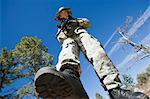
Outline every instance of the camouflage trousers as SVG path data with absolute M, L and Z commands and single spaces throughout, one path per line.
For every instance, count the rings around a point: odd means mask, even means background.
M 77 29 L 79 30 L 75 30 L 75 35 L 74 35 L 71 37 L 66 37 L 62 31 L 59 36 L 57 38 L 62 44 L 62 49 L 59 56 L 58 62 L 56 66 L 57 70 L 60 70 L 66 63 L 69 64 L 71 65 L 69 66 L 76 66 L 75 70 L 79 72 L 77 73 L 81 73 L 80 65 L 79 54 L 81 50 L 83 53 L 91 64 L 92 64 L 94 69 L 101 80 L 102 84 L 104 85 L 107 90 L 114 88 L 115 88 L 121 85 L 120 81 L 116 79 L 118 79 L 118 75 L 119 75 L 118 71 L 114 66 L 112 62 L 107 55 L 99 41 L 88 33 L 85 29 Z

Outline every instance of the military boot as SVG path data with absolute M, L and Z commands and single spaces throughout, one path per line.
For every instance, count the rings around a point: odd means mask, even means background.
M 36 91 L 39 95 L 40 96 L 44 98 L 53 99 L 89 99 L 87 94 L 83 87 L 83 86 L 79 78 L 79 74 L 77 72 L 70 68 L 63 68 L 59 71 L 56 70 L 56 69 L 49 67 L 43 67 L 36 73 L 35 78 L 35 89 Z M 74 67 L 72 66 L 65 66 L 68 67 Z
M 130 90 L 128 90 L 122 89 L 118 87 L 119 88 L 115 88 L 108 91 L 111 99 L 148 99 L 150 98 L 143 93 L 139 92 L 134 92 Z

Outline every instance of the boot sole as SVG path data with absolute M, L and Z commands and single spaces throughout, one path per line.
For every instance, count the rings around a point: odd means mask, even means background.
M 64 99 L 70 96 L 71 96 L 72 92 L 72 90 L 73 90 L 71 85 L 67 82 L 65 78 L 62 76 L 56 71 L 50 70 L 50 68 L 48 67 L 44 67 L 40 70 L 39 70 L 35 76 L 35 89 L 36 91 L 39 95 L 40 96 L 44 98 L 55 99 Z

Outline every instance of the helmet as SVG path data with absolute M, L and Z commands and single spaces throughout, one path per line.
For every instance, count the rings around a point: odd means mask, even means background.
M 57 13 L 56 12 L 56 17 L 58 17 L 61 11 L 66 10 L 67 10 L 70 16 L 72 13 L 70 8 L 66 7 L 60 7 Z

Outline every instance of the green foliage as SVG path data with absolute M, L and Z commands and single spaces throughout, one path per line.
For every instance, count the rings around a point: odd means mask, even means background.
M 0 91 L 2 87 L 3 88 L 7 85 L 11 83 L 12 83 L 12 81 L 18 78 L 16 74 L 17 74 L 16 68 L 15 67 L 17 64 L 17 62 L 15 62 L 12 51 L 10 50 L 5 49 L 7 48 L 2 48 L 0 55 Z
M 141 73 L 137 75 L 137 79 L 138 83 L 142 85 L 142 84 L 146 83 L 148 79 L 146 78 L 148 78 L 146 73 Z
M 46 66 L 51 66 L 53 61 L 53 57 L 52 56 L 48 54 L 48 48 L 42 44 L 42 41 L 36 37 L 24 37 L 20 40 L 22 41 L 18 43 L 13 51 L 12 50 L 8 50 L 5 48 L 3 48 L 0 54 L 0 92 L 1 90 L 1 89 L 10 84 L 14 82 L 12 81 L 19 79 L 26 78 L 30 79 L 30 82 L 24 85 L 22 88 L 18 89 L 13 89 L 13 91 L 6 95 L 2 96 L 0 96 L 0 98 L 11 98 L 15 99 L 22 98 L 25 96 L 36 96 L 37 99 L 39 97 L 35 95 L 35 92 L 33 83 L 34 75 L 37 71 L 40 68 Z
M 35 93 L 33 92 L 35 92 L 33 83 L 29 82 L 29 83 L 25 85 L 17 91 L 17 93 L 19 96 L 19 98 L 23 98 L 25 96 L 34 96 Z
M 23 67 L 21 68 L 26 69 L 26 68 L 31 71 L 27 71 L 29 72 L 32 71 L 32 73 L 36 73 L 36 71 L 40 68 L 44 66 L 51 66 L 53 59 L 54 58 L 47 53 L 48 52 L 48 48 L 42 44 L 42 41 L 36 37 L 23 37 L 21 40 L 21 42 L 17 44 L 15 48 L 13 53 L 17 60 Z
M 2 89 L 6 87 L 7 86 L 9 86 L 12 82 L 13 84 L 13 81 L 17 80 L 17 79 L 22 77 L 19 73 L 17 66 L 18 65 L 13 56 L 13 51 L 11 50 L 7 50 L 6 48 L 2 48 L 1 52 L 0 53 L 0 92 L 2 92 Z M 12 98 L 14 99 L 18 97 L 15 95 L 15 93 L 17 89 L 11 88 L 13 89 L 8 90 L 8 93 L 4 95 L 3 96 L 1 93 L 0 98 L 4 99 L 7 98 Z
M 137 75 L 137 81 L 139 85 L 144 85 L 142 84 L 148 83 L 146 82 L 150 80 L 150 65 L 149 65 L 146 70 L 146 71 Z
M 130 89 L 135 86 L 133 85 L 135 84 L 132 77 L 130 75 L 124 74 L 121 76 L 123 77 L 123 81 L 122 82 L 125 87 L 125 88 Z
M 102 99 L 102 96 L 98 93 L 95 94 L 96 98 L 97 99 Z
M 35 96 L 33 82 L 33 77 L 35 73 L 36 73 L 39 68 L 46 66 L 51 66 L 53 61 L 53 57 L 52 56 L 48 54 L 48 48 L 42 44 L 42 41 L 36 37 L 22 37 L 21 42 L 18 43 L 15 48 L 13 52 L 13 54 L 19 63 L 20 65 L 19 67 L 21 68 L 16 69 L 26 77 L 30 78 L 31 80 L 31 82 L 27 83 L 29 84 L 23 86 L 22 88 L 17 91 L 19 92 L 17 92 L 20 98 L 26 96 Z

